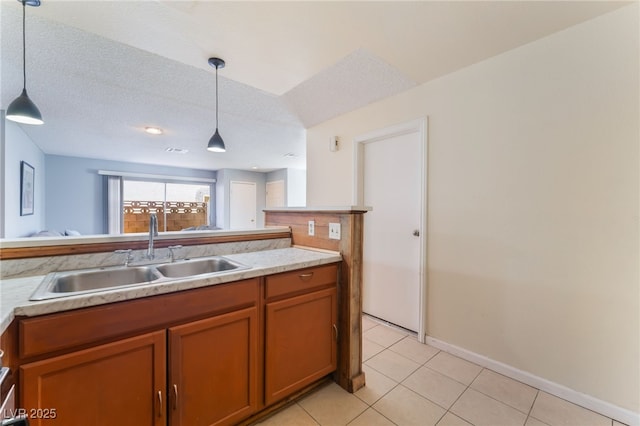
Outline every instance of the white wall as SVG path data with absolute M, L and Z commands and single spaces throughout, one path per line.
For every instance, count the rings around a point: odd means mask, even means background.
M 629 410 L 640 412 L 639 197 L 639 12 L 637 3 L 464 69 L 401 94 L 307 130 L 308 205 L 336 205 L 353 203 L 353 159 L 351 141 L 358 135 L 423 116 L 429 116 L 428 237 L 428 335 L 440 339 Z M 340 151 L 331 154 L 326 147 L 329 136 L 338 135 L 343 143 Z
M 298 169 L 287 169 L 287 207 L 297 207 L 306 206 L 306 170 Z
M 19 124 L 5 120 L 5 138 L 3 170 L 4 178 L 4 238 L 26 237 L 45 228 L 45 158 L 43 153 L 24 132 Z M 21 171 L 21 161 L 25 161 L 35 168 L 34 199 L 34 215 L 20 216 L 20 193 Z
M 225 223 L 229 223 L 229 210 L 228 206 L 229 200 L 229 190 L 225 170 L 224 169 L 217 171 L 217 179 L 215 185 L 215 222 L 213 225 L 220 228 L 224 228 Z
M 0 109 L 0 165 L 2 165 L 2 170 L 0 170 L 0 238 L 3 238 L 5 234 L 5 221 L 4 217 L 5 205 L 5 168 L 4 166 L 5 162 L 4 158 L 5 158 L 5 111 Z

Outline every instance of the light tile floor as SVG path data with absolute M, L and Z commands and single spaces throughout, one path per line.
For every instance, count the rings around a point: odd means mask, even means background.
M 310 425 L 333 426 L 345 425 L 354 426 L 396 425 L 405 426 L 455 426 L 459 425 L 492 426 L 622 426 L 618 422 L 472 363 L 418 342 L 413 335 L 380 323 L 366 316 L 363 319 L 363 369 L 366 375 L 366 386 L 354 394 L 348 393 L 333 382 L 302 398 L 260 423 L 264 426 L 299 426 Z

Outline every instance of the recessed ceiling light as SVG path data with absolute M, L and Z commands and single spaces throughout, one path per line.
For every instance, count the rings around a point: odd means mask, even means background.
M 292 158 L 296 157 L 296 154 L 290 152 L 290 153 L 285 154 L 284 157 L 287 158 Z
M 185 154 L 188 152 L 188 149 L 178 148 L 170 147 L 165 149 L 165 151 L 170 153 Z
M 163 130 L 159 128 L 155 127 L 145 127 L 145 132 L 149 134 L 155 135 L 159 135 L 163 134 Z
M 252 170 L 256 170 L 260 167 L 256 166 L 252 166 L 251 168 Z

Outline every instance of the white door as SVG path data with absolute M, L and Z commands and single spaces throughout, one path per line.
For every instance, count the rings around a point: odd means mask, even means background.
M 256 183 L 252 182 L 248 182 L 230 181 L 230 229 L 235 229 L 256 228 L 257 205 L 256 188 Z
M 277 180 L 279 181 L 266 182 L 266 208 L 277 207 L 281 207 L 285 206 L 285 191 L 284 180 Z
M 426 163 L 423 126 L 414 126 L 408 130 L 391 129 L 361 142 L 360 150 L 361 194 L 363 205 L 373 207 L 364 217 L 363 302 L 363 309 L 366 313 L 423 335 L 423 311 L 424 282 L 422 273 L 425 218 L 424 211 L 424 168 Z

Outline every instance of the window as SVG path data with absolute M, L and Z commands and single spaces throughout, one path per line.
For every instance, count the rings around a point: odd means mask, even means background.
M 159 231 L 177 231 L 191 229 L 211 229 L 212 193 L 211 179 L 204 182 L 176 182 L 156 176 L 152 178 L 146 178 L 142 175 L 113 175 L 109 174 L 107 182 L 108 192 L 108 225 L 110 234 L 148 232 L 151 212 L 157 215 Z M 101 172 L 102 175 L 115 172 Z

